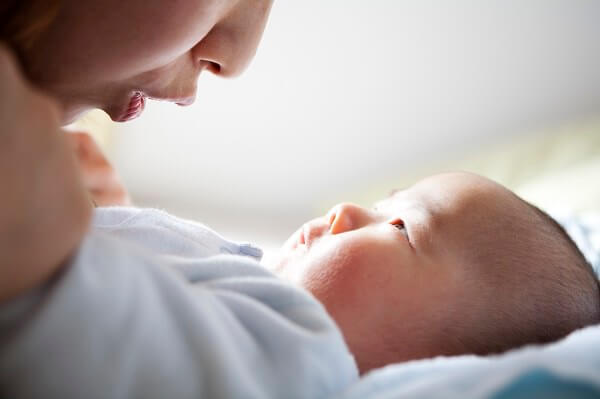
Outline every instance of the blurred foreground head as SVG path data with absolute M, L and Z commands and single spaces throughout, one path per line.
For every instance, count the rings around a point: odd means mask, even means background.
M 165 0 L 6 0 L 0 8 L 1 39 L 9 44 L 17 54 L 29 79 L 60 101 L 64 111 L 64 122 L 70 122 L 87 109 L 100 108 L 107 112 L 114 121 L 125 121 L 137 117 L 142 112 L 147 98 L 169 101 L 183 105 L 192 104 L 196 95 L 196 81 L 204 70 L 226 77 L 236 76 L 244 70 L 253 57 L 263 32 L 273 0 L 186 0 L 174 2 Z

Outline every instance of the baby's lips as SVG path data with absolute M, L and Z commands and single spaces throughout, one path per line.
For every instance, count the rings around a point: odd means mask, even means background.
M 301 236 L 298 240 L 302 240 L 302 244 L 309 246 L 315 239 L 319 238 L 329 231 L 329 224 L 322 218 L 318 218 L 320 219 L 315 219 L 307 223 L 303 226 Z

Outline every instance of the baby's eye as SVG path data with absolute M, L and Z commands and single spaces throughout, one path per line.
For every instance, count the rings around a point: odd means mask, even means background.
M 399 219 L 392 221 L 390 224 L 402 231 L 405 231 L 405 225 L 403 221 Z
M 396 219 L 392 221 L 391 220 L 390 224 L 399 230 L 400 234 L 404 235 L 408 243 L 412 248 L 412 245 L 408 231 L 406 228 L 404 221 L 400 219 Z

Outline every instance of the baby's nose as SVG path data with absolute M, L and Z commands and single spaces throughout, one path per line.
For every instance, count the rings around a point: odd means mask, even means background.
M 329 229 L 332 234 L 337 234 L 357 229 L 368 223 L 368 211 L 364 208 L 358 205 L 349 203 L 342 203 L 333 208 L 328 215 L 329 223 Z

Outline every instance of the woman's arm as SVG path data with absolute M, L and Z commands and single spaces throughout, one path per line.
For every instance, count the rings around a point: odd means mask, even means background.
M 13 56 L 6 47 L 0 45 L 0 178 L 3 193 L 0 197 L 0 304 L 32 288 L 46 280 L 58 270 L 78 245 L 87 229 L 91 215 L 90 200 L 82 185 L 73 154 L 63 131 L 59 128 L 60 110 L 54 101 L 28 85 L 20 72 Z

